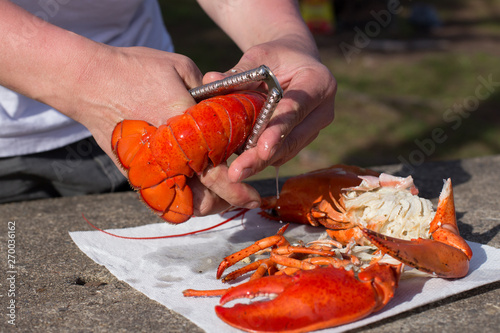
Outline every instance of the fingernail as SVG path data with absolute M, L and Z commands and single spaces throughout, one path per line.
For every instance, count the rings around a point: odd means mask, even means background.
M 253 174 L 253 172 L 251 168 L 246 168 L 242 170 L 238 179 L 240 181 L 245 179 L 249 177 Z
M 260 205 L 261 204 L 257 201 L 252 201 L 248 203 L 244 206 L 244 208 L 249 209 L 254 209 L 259 207 Z

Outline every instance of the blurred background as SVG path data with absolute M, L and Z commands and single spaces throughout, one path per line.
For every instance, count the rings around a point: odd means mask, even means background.
M 280 176 L 293 175 L 340 163 L 368 166 L 402 163 L 411 169 L 427 161 L 457 159 L 500 154 L 500 0 L 443 0 L 439 1 L 375 0 L 304 0 L 300 2 L 303 16 L 313 31 L 320 50 L 323 63 L 328 66 L 338 81 L 338 89 L 335 106 L 336 120 L 321 132 L 320 136 L 297 156 L 280 168 Z M 236 64 L 242 53 L 232 42 L 204 13 L 194 0 L 175 1 L 160 0 L 165 23 L 172 36 L 177 52 L 192 58 L 202 71 L 226 71 Z M 275 168 L 269 168 L 253 179 L 275 177 Z

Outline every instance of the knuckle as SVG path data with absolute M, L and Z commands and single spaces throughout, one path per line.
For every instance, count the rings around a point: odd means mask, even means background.
M 218 181 L 221 176 L 221 168 L 215 167 L 208 167 L 203 173 L 203 174 L 200 178 L 201 183 L 206 187 L 209 189 L 213 189 L 218 183 Z
M 282 156 L 290 156 L 295 152 L 299 150 L 301 146 L 299 141 L 295 136 L 291 135 L 289 135 L 284 142 L 283 152 Z
M 200 70 L 197 66 L 192 59 L 183 55 L 176 54 L 177 58 L 176 59 L 175 67 L 177 72 L 183 77 L 188 78 L 188 81 L 198 82 L 202 81 L 203 76 Z
M 193 60 L 188 57 L 184 55 L 178 54 L 174 54 L 177 56 L 177 60 L 178 64 L 184 68 L 189 70 L 190 69 L 196 68 L 196 65 Z

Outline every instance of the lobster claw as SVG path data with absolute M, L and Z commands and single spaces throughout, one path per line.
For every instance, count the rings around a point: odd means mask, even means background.
M 456 219 L 452 187 L 450 179 L 446 180 L 439 198 L 438 207 L 434 218 L 430 224 L 430 232 L 433 239 L 419 239 L 408 241 L 386 236 L 365 228 L 361 230 L 365 236 L 380 249 L 384 252 L 404 263 L 419 270 L 441 277 L 448 278 L 459 278 L 464 276 L 468 273 L 469 267 L 469 262 L 472 256 L 472 250 L 466 242 L 459 234 Z
M 376 263 L 368 267 L 356 276 L 353 272 L 340 268 L 329 267 L 303 271 L 299 271 L 293 275 L 274 275 L 251 281 L 229 289 L 227 293 L 223 295 L 220 301 L 221 305 L 239 298 L 253 298 L 259 296 L 266 296 L 272 298 L 272 300 L 254 302 L 250 304 L 237 304 L 232 307 L 217 306 L 215 310 L 218 316 L 227 323 L 239 329 L 254 332 L 303 332 L 341 325 L 362 318 L 383 307 L 393 296 L 399 280 L 402 265 L 396 266 Z

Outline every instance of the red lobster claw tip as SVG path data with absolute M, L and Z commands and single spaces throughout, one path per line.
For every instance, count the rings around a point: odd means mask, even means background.
M 381 308 L 381 302 L 386 302 L 392 297 L 398 278 L 397 274 L 386 274 L 392 276 L 385 281 L 375 281 L 368 271 L 362 282 L 356 278 L 353 272 L 330 267 L 304 271 L 300 271 L 291 276 L 281 275 L 270 276 L 248 282 L 230 289 L 221 299 L 221 305 L 238 298 L 251 298 L 261 295 L 277 294 L 273 300 L 254 302 L 250 304 L 237 304 L 231 308 L 220 306 L 215 307 L 217 315 L 225 322 L 237 328 L 251 332 L 306 332 L 340 325 L 360 319 Z M 380 292 L 385 293 L 389 288 L 375 286 L 378 284 L 392 286 L 392 292 L 388 295 L 380 295 Z M 378 267 L 393 270 L 393 266 L 374 264 Z
M 363 228 L 363 234 L 375 245 L 384 252 L 404 263 L 419 270 L 432 274 L 439 277 L 450 278 L 459 278 L 465 276 L 469 269 L 469 259 L 461 250 L 454 247 L 435 240 L 418 238 L 420 239 L 409 241 L 383 235 L 369 229 Z
M 275 305 L 276 299 L 272 301 L 255 302 L 250 304 L 237 304 L 230 308 L 216 305 L 215 310 L 219 318 L 230 325 L 243 330 L 261 332 L 265 331 L 276 332 L 283 329 L 283 318 L 273 318 L 276 312 L 280 308 Z M 280 294 L 293 283 L 293 277 L 284 275 L 282 276 L 270 276 L 248 282 L 230 289 L 220 298 L 220 304 L 223 305 L 233 300 L 243 298 L 254 298 L 260 296 L 275 296 Z M 277 302 L 281 302 L 279 298 Z

